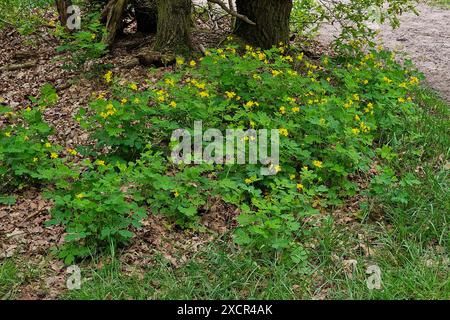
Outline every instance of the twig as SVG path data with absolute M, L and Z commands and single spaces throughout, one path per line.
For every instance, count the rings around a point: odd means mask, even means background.
M 256 23 L 250 20 L 247 16 L 240 14 L 239 13 L 228 8 L 226 4 L 220 0 L 206 0 L 209 2 L 214 3 L 220 6 L 224 11 L 233 16 L 242 20 L 247 23 L 251 25 L 256 25 Z

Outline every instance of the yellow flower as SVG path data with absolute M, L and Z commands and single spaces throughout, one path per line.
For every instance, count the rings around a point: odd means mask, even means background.
M 278 166 L 275 166 L 275 172 L 277 173 L 281 171 L 282 169 L 280 165 L 276 165 Z
M 171 101 L 169 105 L 174 108 L 178 105 L 177 104 L 175 101 Z
M 296 175 L 295 174 L 291 174 L 290 176 L 290 180 L 294 180 L 296 177 Z
M 300 183 L 298 183 L 296 186 L 299 191 L 300 191 L 305 187 Z
M 260 80 L 263 78 L 261 76 L 257 74 L 253 74 L 253 78 L 256 80 Z
M 414 76 L 410 78 L 410 84 L 412 85 L 416 85 L 420 83 L 420 80 L 416 77 Z
M 3 134 L 7 137 L 11 137 L 11 133 L 10 132 L 6 132 Z
M 91 34 L 91 38 L 92 40 L 96 38 L 96 34 Z
M 58 154 L 53 152 L 50 154 L 51 159 L 55 159 L 58 158 Z
M 112 71 L 108 71 L 104 76 L 104 78 L 106 82 L 106 83 L 110 83 L 112 80 Z
M 137 85 L 134 83 L 132 83 L 129 85 L 130 89 L 131 89 L 135 91 L 139 90 L 138 89 Z
M 353 128 L 352 131 L 353 134 L 358 135 L 360 132 L 361 131 L 357 128 Z
M 35 156 L 33 159 L 33 162 L 37 162 L 38 160 L 37 156 L 36 158 Z
M 246 178 L 245 181 L 246 184 L 251 184 L 253 182 L 252 179 L 248 178 Z
M 331 80 L 330 76 L 329 78 L 328 76 L 326 79 L 327 82 L 330 82 Z
M 401 103 L 405 103 L 407 101 L 403 98 L 401 97 L 397 99 L 399 100 L 398 101 Z
M 173 191 L 174 197 L 178 197 L 179 196 L 179 192 L 178 191 L 174 191 L 174 193 Z
M 194 67 L 198 64 L 193 60 L 191 60 L 189 64 L 191 67 Z
M 174 86 L 175 85 L 175 81 L 172 79 L 165 79 L 165 83 L 171 86 Z
M 313 163 L 314 166 L 318 168 L 322 168 L 323 163 L 322 162 L 318 160 L 314 160 Z
M 202 97 L 209 97 L 209 93 L 205 91 L 202 91 L 198 94 Z
M 282 71 L 274 70 L 272 70 L 272 75 L 275 77 L 283 73 Z
M 299 107 L 293 107 L 292 110 L 292 112 L 297 113 L 301 110 L 300 109 Z
M 303 168 L 303 171 L 308 171 L 309 167 L 308 169 L 308 166 L 303 166 L 302 170 Z
M 280 128 L 279 130 L 279 134 L 286 137 L 288 136 L 288 130 L 284 128 Z
M 231 99 L 235 97 L 236 95 L 236 93 L 232 91 L 230 92 L 231 91 L 226 91 L 225 93 L 227 97 L 227 98 Z
M 251 100 L 247 102 L 244 106 L 248 108 L 250 108 L 254 106 L 254 105 L 259 106 L 259 103 L 255 102 Z
M 86 196 L 82 193 L 80 193 L 76 195 L 76 198 L 78 199 L 82 199 Z
M 302 53 L 298 55 L 297 58 L 298 61 L 302 61 L 304 56 L 304 53 Z
M 48 26 L 53 27 L 55 27 L 55 21 L 54 20 L 50 20 L 49 22 L 48 20 Z
M 359 115 L 355 115 L 354 119 L 356 120 L 354 121 L 359 121 L 360 119 Z
M 178 65 L 182 65 L 186 62 L 185 61 L 183 57 L 177 57 L 176 60 L 176 64 Z
M 281 106 L 279 110 L 279 111 L 281 114 L 285 114 L 286 112 L 286 110 L 284 106 Z
M 140 103 L 140 99 L 136 97 L 136 98 L 133 99 L 133 103 L 135 104 L 139 104 Z
M 366 78 L 364 81 L 363 79 L 363 84 L 367 85 L 369 82 Z
M 98 166 L 105 166 L 105 161 L 101 160 L 97 160 L 96 163 Z
M 129 101 L 127 99 L 123 98 L 121 101 L 121 103 L 122 105 L 127 103 Z
M 74 156 L 78 154 L 77 153 L 76 150 L 70 148 L 66 151 L 70 152 L 68 153 Z
M 390 83 L 394 82 L 392 80 L 385 76 L 383 79 L 383 81 L 384 81 L 390 84 Z
M 48 141 L 45 145 L 46 148 L 51 148 L 52 146 Z

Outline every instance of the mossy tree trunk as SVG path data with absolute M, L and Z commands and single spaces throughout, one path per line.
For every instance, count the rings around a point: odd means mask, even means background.
M 177 54 L 188 55 L 192 49 L 191 34 L 191 0 L 157 0 L 158 10 L 158 18 L 157 33 L 155 47 L 156 51 L 170 51 Z
M 236 22 L 234 33 L 247 42 L 255 46 L 263 48 L 269 48 L 280 43 L 287 43 L 289 39 L 289 22 L 293 4 L 293 0 L 236 0 L 237 12 L 248 17 L 252 21 L 257 25 L 251 25 L 239 19 Z

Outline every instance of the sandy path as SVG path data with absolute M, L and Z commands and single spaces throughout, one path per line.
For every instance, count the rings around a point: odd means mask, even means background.
M 412 13 L 407 13 L 401 17 L 401 24 L 399 28 L 394 30 L 388 25 L 382 25 L 381 30 L 380 37 L 386 48 L 405 53 L 425 75 L 427 79 L 428 84 L 434 89 L 446 100 L 450 102 L 450 10 L 429 6 L 421 3 L 418 7 L 419 17 Z M 325 43 L 329 43 L 337 32 L 332 26 L 324 26 L 318 39 Z

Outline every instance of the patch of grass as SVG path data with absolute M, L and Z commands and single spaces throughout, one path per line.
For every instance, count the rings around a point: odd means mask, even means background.
M 0 263 L 0 299 L 2 300 L 7 299 L 14 298 L 16 289 L 20 283 L 20 279 L 18 275 L 18 270 L 13 260 L 8 259 Z
M 450 0 L 431 0 L 427 2 L 432 5 L 441 7 L 445 8 L 450 9 Z

